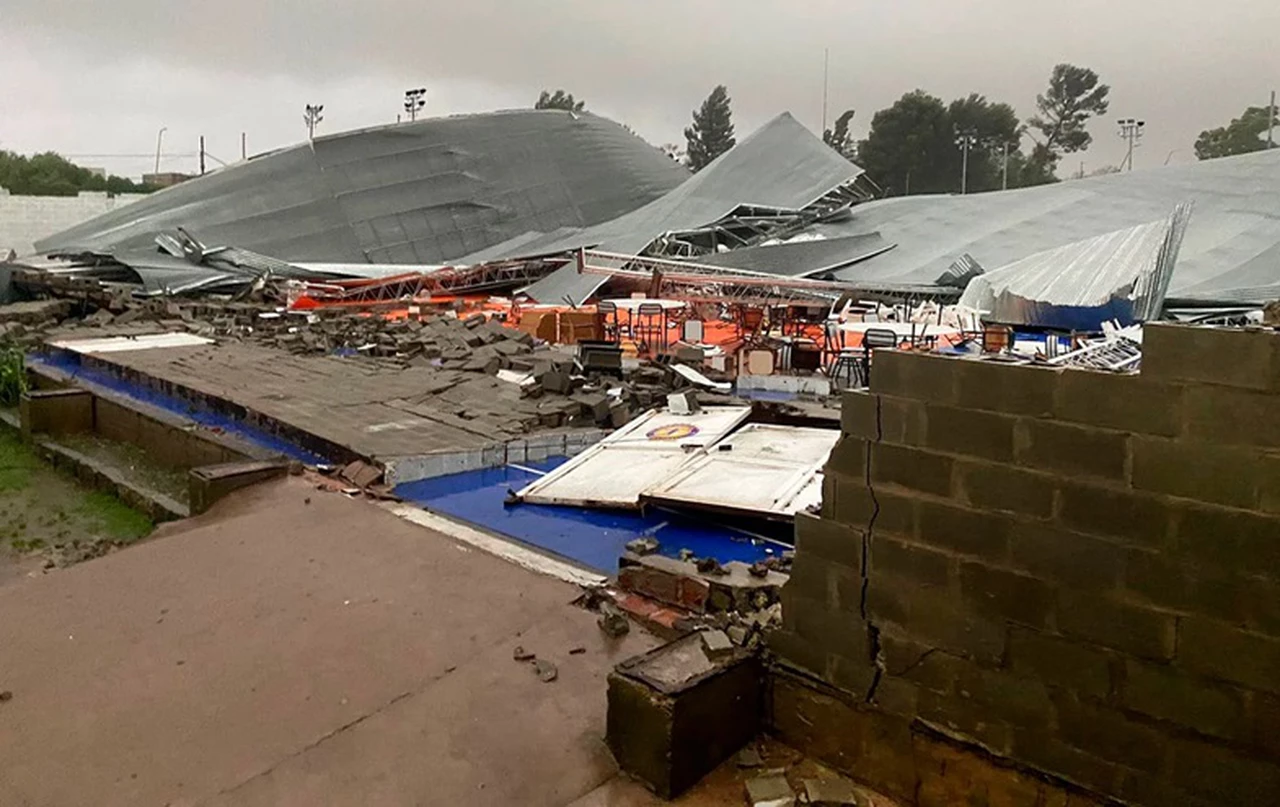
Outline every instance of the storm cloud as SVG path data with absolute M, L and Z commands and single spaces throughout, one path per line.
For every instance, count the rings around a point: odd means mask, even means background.
M 1064 161 L 1063 172 L 1118 163 L 1123 153 L 1113 118 L 1142 117 L 1149 124 L 1138 167 L 1193 160 L 1191 146 L 1199 130 L 1224 123 L 1250 105 L 1262 105 L 1280 76 L 1275 40 L 1280 8 L 1271 0 L 1229 0 L 1209 6 L 1201 0 L 1078 0 L 1060 4 L 1022 0 L 797 0 L 787 3 L 764 0 L 363 0 L 222 0 L 213 4 L 191 0 L 4 0 L 0 5 L 0 147 L 26 152 L 54 148 L 82 162 L 135 176 L 151 169 L 157 131 L 166 126 L 164 169 L 192 170 L 198 136 L 206 135 L 209 152 L 224 162 L 238 158 L 242 131 L 252 153 L 301 140 L 304 103 L 326 104 L 322 133 L 395 121 L 404 87 L 428 87 L 428 113 L 437 115 L 530 105 L 540 89 L 562 87 L 587 101 L 589 109 L 625 123 L 655 144 L 678 141 L 693 109 L 716 83 L 728 84 L 742 135 L 785 109 L 816 131 L 822 122 L 823 49 L 830 49 L 830 116 L 855 107 L 854 132 L 864 133 L 873 112 L 918 87 L 948 99 L 975 91 L 1011 104 L 1026 118 L 1054 63 L 1067 61 L 1092 67 L 1113 87 L 1110 119 L 1092 124 L 1096 144 L 1084 155 Z

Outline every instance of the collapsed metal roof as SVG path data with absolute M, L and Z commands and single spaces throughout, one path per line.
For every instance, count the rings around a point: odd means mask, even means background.
M 615 122 L 590 114 L 550 110 L 524 110 L 431 119 L 336 134 L 238 163 L 152 195 L 36 243 L 40 254 L 158 254 L 153 240 L 160 232 L 184 228 L 204 243 L 232 245 L 284 261 L 362 264 L 442 264 L 530 231 L 589 226 L 613 219 L 666 194 L 690 176 L 687 170 Z M 181 268 L 160 257 L 155 269 Z
M 797 213 L 857 179 L 865 172 L 829 147 L 787 113 L 781 114 L 671 192 L 634 211 L 594 227 L 535 244 L 525 241 L 511 245 L 511 251 L 496 257 L 510 257 L 591 247 L 614 253 L 639 254 L 665 234 L 707 227 L 745 208 L 761 211 Z M 590 297 L 603 282 L 601 277 L 582 276 L 571 265 L 530 286 L 527 292 L 533 299 L 546 302 L 582 301 Z
M 1163 218 L 1179 203 L 1192 201 L 1195 210 L 1184 239 L 1168 294 L 1170 298 L 1259 302 L 1280 298 L 1280 153 L 1280 149 L 1248 155 L 1057 183 L 1033 188 L 959 196 L 918 196 L 887 199 L 856 206 L 850 222 L 817 227 L 825 235 L 877 231 L 897 248 L 833 273 L 836 278 L 859 282 L 930 282 L 966 253 L 987 267 L 1001 266 L 1056 247 Z
M 1180 205 L 1169 218 L 1100 235 L 1036 254 L 970 279 L 959 304 L 983 312 L 983 319 L 1008 324 L 1099 332 L 1104 322 L 1115 321 L 1124 327 L 1159 317 L 1190 214 L 1190 205 Z

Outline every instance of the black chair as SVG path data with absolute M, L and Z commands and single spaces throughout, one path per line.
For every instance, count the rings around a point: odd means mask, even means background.
M 880 328 L 872 328 L 864 332 L 862 343 L 863 353 L 862 357 L 863 367 L 863 374 L 866 384 L 870 382 L 872 356 L 874 349 L 885 348 L 895 349 L 901 344 L 898 336 L 893 330 Z
M 608 301 L 599 301 L 597 305 L 597 312 L 600 318 L 603 337 L 604 341 L 619 345 L 621 339 L 621 333 L 618 308 L 614 302 Z

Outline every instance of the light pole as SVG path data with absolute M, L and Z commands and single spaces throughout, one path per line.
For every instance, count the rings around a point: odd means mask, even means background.
M 309 140 L 313 139 L 316 126 L 323 121 L 322 113 L 324 105 L 305 105 L 304 120 L 307 127 Z
M 1133 165 L 1134 150 L 1141 138 L 1145 128 L 1145 121 L 1131 118 L 1123 118 L 1118 121 L 1120 127 L 1119 136 L 1127 141 L 1128 146 L 1126 160 L 1128 171 L 1132 171 Z
M 978 144 L 978 139 L 976 131 L 972 129 L 961 130 L 957 129 L 955 143 L 962 151 L 962 180 L 961 195 L 967 194 L 967 179 L 969 155 L 970 149 Z
M 163 126 L 158 130 L 154 171 L 153 173 L 158 174 L 160 166 L 162 139 L 164 134 L 168 128 Z
M 404 108 L 409 117 L 411 122 L 416 120 L 418 112 L 424 108 L 426 103 L 425 97 L 427 92 L 425 88 L 417 88 L 404 91 Z

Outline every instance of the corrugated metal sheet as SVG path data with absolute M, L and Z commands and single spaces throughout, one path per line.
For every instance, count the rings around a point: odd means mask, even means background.
M 1182 201 L 1194 202 L 1195 214 L 1188 227 L 1168 296 L 1183 299 L 1263 301 L 1280 297 L 1280 149 L 1247 155 L 1063 182 L 1033 188 L 958 196 L 917 196 L 882 200 L 854 207 L 852 222 L 817 227 L 829 236 L 876 230 L 898 247 L 835 273 L 838 278 L 854 281 L 932 282 L 958 258 L 967 253 L 986 267 L 1003 266 L 1043 251 L 1161 218 Z
M 719 221 L 743 206 L 790 212 L 801 211 L 830 192 L 857 179 L 864 170 L 845 159 L 788 114 L 784 112 L 672 192 L 632 212 L 598 226 L 538 245 L 541 251 L 550 252 L 592 247 L 609 252 L 636 255 L 665 233 L 697 229 Z M 535 300 L 546 302 L 572 301 L 577 304 L 590 297 L 605 281 L 601 276 L 580 275 L 571 265 L 530 286 L 526 293 Z M 527 242 L 500 258 L 531 254 Z
M 697 257 L 696 261 L 702 264 L 784 276 L 805 278 L 835 270 L 892 249 L 895 245 L 886 241 L 879 233 L 868 233 L 836 238 L 819 238 L 739 249 L 717 254 Z
M 666 194 L 690 176 L 688 171 L 616 123 L 588 113 L 522 110 L 434 119 L 318 137 L 315 141 L 251 159 L 162 191 L 38 242 L 38 252 L 140 253 L 153 251 L 156 234 L 182 226 L 207 245 L 232 245 L 286 261 L 439 265 L 529 232 L 588 226 L 614 219 Z
M 1102 322 L 1116 320 L 1125 326 L 1158 317 L 1190 214 L 1190 206 L 1182 205 L 1167 219 L 1116 231 L 1039 253 L 973 278 L 961 298 L 960 305 L 983 312 L 984 320 L 1008 324 L 1095 331 L 1100 329 Z

